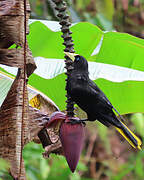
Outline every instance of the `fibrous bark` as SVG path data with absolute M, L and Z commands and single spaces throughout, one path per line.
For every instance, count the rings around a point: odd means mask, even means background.
M 28 77 L 32 74 L 36 67 L 30 50 L 29 50 L 26 38 L 26 34 L 28 34 L 29 30 L 27 25 L 30 12 L 30 8 L 28 0 L 2 0 L 0 3 L 0 64 L 2 64 L 14 67 L 18 67 L 17 75 L 2 105 L 0 109 L 0 157 L 6 159 L 10 164 L 10 173 L 14 179 L 22 180 L 26 179 L 24 164 L 22 156 L 22 151 L 24 147 L 28 142 L 33 141 L 38 143 L 42 143 L 46 151 L 47 156 L 52 152 L 59 153 L 61 148 L 61 144 L 57 135 L 56 137 L 54 130 L 51 129 L 47 130 L 38 124 L 46 121 L 51 113 L 58 110 L 57 106 L 51 101 L 46 102 L 45 98 L 42 98 L 41 95 L 37 95 L 36 99 L 39 100 L 40 106 L 37 106 L 40 110 L 33 108 L 35 106 L 31 100 L 32 107 L 29 107 L 27 84 Z M 21 48 L 11 49 L 7 49 L 14 44 Z M 45 139 L 46 138 L 44 146 L 44 142 L 39 140 Z

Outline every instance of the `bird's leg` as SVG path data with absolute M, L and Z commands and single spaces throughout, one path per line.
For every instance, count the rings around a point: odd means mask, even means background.
M 70 119 L 70 122 L 68 123 L 74 124 L 78 124 L 83 123 L 81 124 L 86 125 L 85 121 L 88 121 L 88 119 L 79 119 L 81 120 L 74 119 Z

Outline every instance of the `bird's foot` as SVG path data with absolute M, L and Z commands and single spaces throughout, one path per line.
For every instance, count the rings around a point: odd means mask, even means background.
M 77 124 L 81 124 L 82 123 L 85 127 L 86 123 L 84 122 L 88 120 L 86 119 L 79 120 L 77 119 L 72 119 L 74 118 L 70 119 L 69 123 L 73 124 L 71 125 Z

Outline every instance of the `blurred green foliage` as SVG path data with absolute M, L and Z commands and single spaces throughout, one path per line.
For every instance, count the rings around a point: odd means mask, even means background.
M 135 127 L 135 128 L 139 135 L 141 135 L 141 137 L 144 137 L 144 114 L 140 113 L 136 113 L 132 115 L 131 118 L 130 118 Z
M 117 175 L 112 176 L 112 180 L 121 180 L 125 177 L 130 178 L 128 179 L 139 180 L 143 180 L 144 178 L 144 166 L 143 162 L 144 158 L 144 151 L 141 151 L 136 154 L 136 155 L 132 153 L 129 158 L 127 163 L 126 163 L 121 166 L 120 167 L 118 171 Z
M 113 0 L 95 0 L 97 1 L 89 0 L 66 0 L 70 14 L 71 19 L 73 23 L 81 21 L 88 21 L 99 26 L 101 29 L 106 30 L 110 30 L 114 29 L 112 25 L 112 21 L 114 12 L 114 7 Z M 54 5 L 53 2 L 51 0 L 45 1 L 47 0 L 42 1 L 40 0 L 34 1 L 36 0 L 30 0 L 31 4 L 32 11 L 31 16 L 33 18 L 42 19 L 55 20 L 58 18 L 54 15 L 56 15 L 56 12 L 52 10 Z
M 26 171 L 28 180 L 45 180 L 49 179 L 52 180 L 58 180 L 56 179 L 63 180 L 69 180 L 67 179 L 73 180 L 77 180 L 81 179 L 79 174 L 78 171 L 79 171 L 83 172 L 87 170 L 86 166 L 80 161 L 78 165 L 77 170 L 76 172 L 72 174 L 64 157 L 63 156 L 49 155 L 51 156 L 47 159 L 44 159 L 42 156 L 42 152 L 44 152 L 42 146 L 34 143 L 30 143 L 24 148 L 23 153 L 23 155 L 25 162 Z
M 12 177 L 9 175 L 8 170 L 10 166 L 8 162 L 7 163 L 4 159 L 0 159 L 0 180 L 12 180 Z
M 89 0 L 66 0 L 67 4 L 68 5 L 72 22 L 87 21 L 97 25 L 103 30 L 111 30 L 116 29 L 116 30 L 130 33 L 139 37 L 144 37 L 144 31 L 143 33 L 144 25 L 144 1 L 142 0 Z M 53 11 L 52 6 L 54 6 L 51 0 L 30 0 L 32 9 L 32 17 L 34 18 L 41 19 L 56 20 L 55 12 Z

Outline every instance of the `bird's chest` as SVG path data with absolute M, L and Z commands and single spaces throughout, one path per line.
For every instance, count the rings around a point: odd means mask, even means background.
M 69 93 L 72 98 L 76 103 L 79 102 L 83 102 L 84 100 L 85 98 L 85 100 L 91 98 L 90 95 L 90 93 L 88 93 L 89 89 L 88 80 L 87 76 L 84 74 L 73 74 L 73 76 L 69 79 L 67 89 Z
M 67 84 L 67 90 L 71 93 L 76 92 L 74 91 L 78 91 L 83 87 L 84 87 L 86 83 L 84 79 L 84 77 L 83 77 L 79 74 L 72 74 L 72 76 L 68 79 Z
M 78 97 L 76 96 L 80 97 L 78 96 L 84 96 L 86 93 L 87 86 L 87 82 L 82 79 L 79 77 L 80 78 L 76 78 L 72 80 L 71 80 L 69 88 L 71 96 L 73 96 Z
M 71 93 L 70 93 L 73 100 L 79 105 L 79 103 L 82 104 L 84 104 L 89 101 L 90 102 L 92 102 L 92 98 L 90 93 L 89 92 L 89 88 L 87 82 L 84 82 L 77 80 L 78 81 L 74 83 L 71 89 Z

